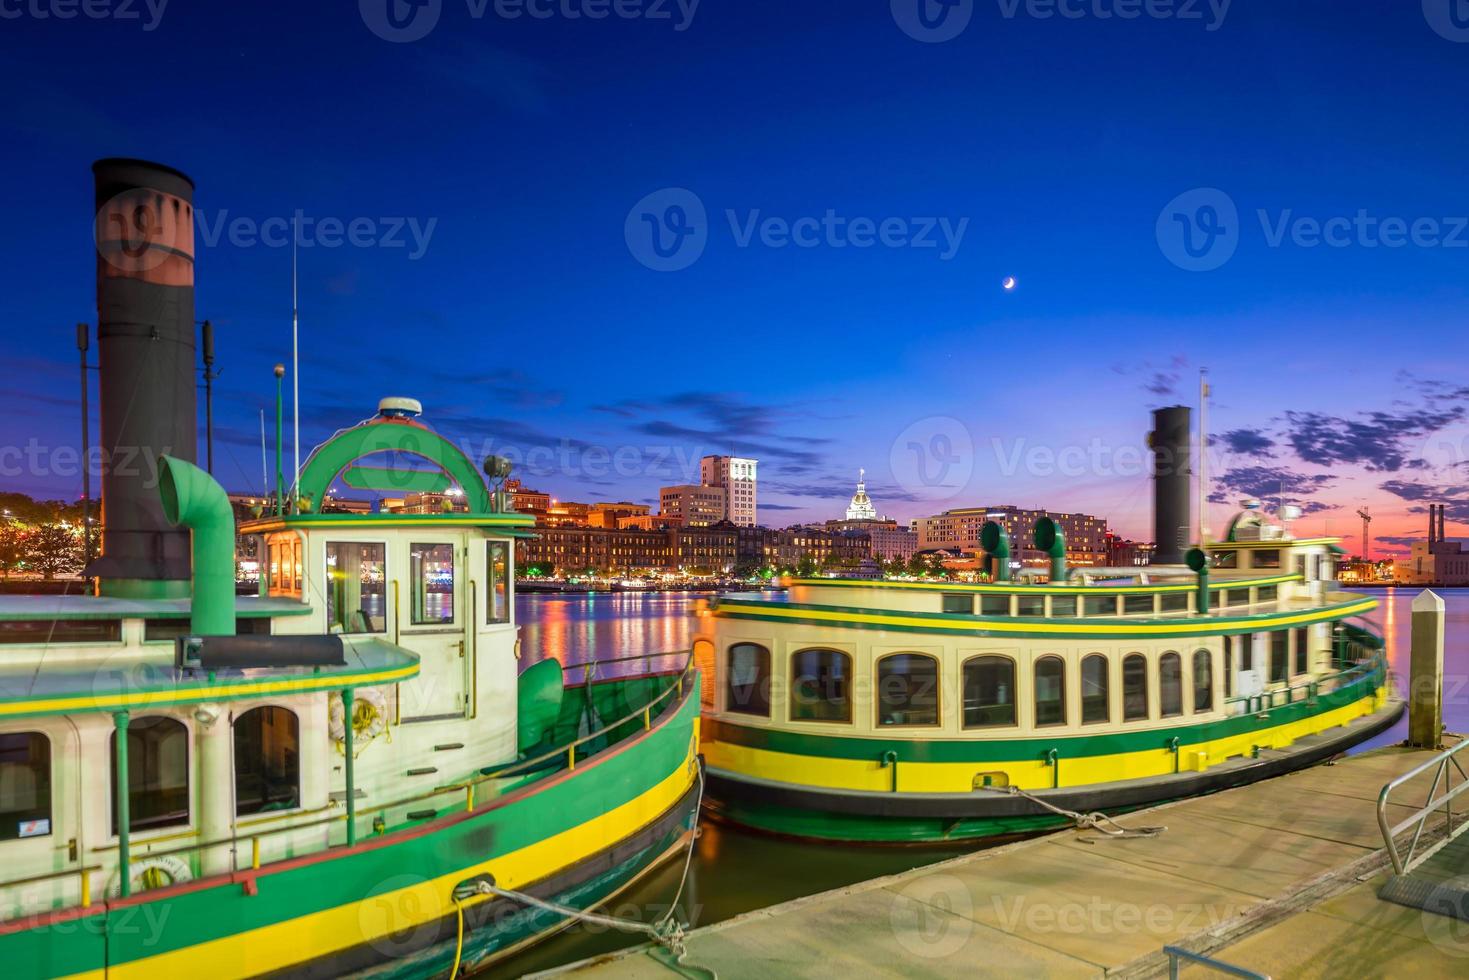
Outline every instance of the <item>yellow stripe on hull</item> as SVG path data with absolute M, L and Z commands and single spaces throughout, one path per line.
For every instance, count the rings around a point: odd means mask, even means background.
M 437 920 L 455 912 L 450 893 L 460 882 L 483 873 L 492 873 L 499 886 L 516 890 L 603 851 L 659 818 L 687 792 L 695 778 L 694 740 L 682 766 L 641 795 L 591 821 L 502 856 L 435 878 L 364 898 L 364 900 L 112 967 L 109 971 L 76 975 L 95 978 L 152 980 L 161 976 L 249 977 L 278 970 L 384 938 Z
M 893 769 L 874 760 L 844 759 L 786 753 L 709 740 L 702 747 L 709 768 L 800 786 L 887 793 L 893 790 Z M 1253 746 L 1282 748 L 1301 738 L 1349 723 L 1376 710 L 1385 700 L 1385 689 L 1379 689 L 1374 695 L 1326 712 L 1283 725 L 1180 747 L 1179 770 L 1194 771 L 1252 751 Z M 904 761 L 897 766 L 898 793 L 971 793 L 976 773 L 1004 773 L 1010 785 L 1029 790 L 1052 788 L 1055 770 L 1039 761 L 1024 761 L 939 763 Z M 1151 750 L 1083 757 L 1060 757 L 1060 787 L 1073 787 L 1173 774 L 1175 757 L 1170 749 Z

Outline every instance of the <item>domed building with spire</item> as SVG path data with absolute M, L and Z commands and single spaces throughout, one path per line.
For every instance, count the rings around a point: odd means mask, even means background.
M 859 478 L 856 490 L 846 511 L 846 521 L 875 521 L 879 519 L 874 506 L 865 489 L 865 469 L 859 469 Z
M 859 478 L 844 519 L 827 521 L 827 529 L 835 531 L 857 531 L 870 536 L 872 557 L 881 559 L 908 558 L 917 550 L 917 533 L 910 528 L 899 526 L 897 521 L 879 516 L 874 504 L 866 492 L 865 469 L 859 469 Z

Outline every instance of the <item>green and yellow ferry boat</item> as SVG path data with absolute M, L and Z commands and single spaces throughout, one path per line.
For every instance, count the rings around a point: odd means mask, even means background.
M 526 524 L 459 449 L 420 421 L 412 399 L 385 399 L 378 414 L 341 432 L 311 454 L 295 484 L 238 527 L 222 487 L 190 461 L 196 443 L 191 182 L 172 169 L 128 159 L 97 163 L 98 281 L 104 520 L 92 594 L 0 597 L 0 961 L 9 977 L 336 976 L 448 977 L 480 969 L 561 928 L 690 845 L 698 804 L 698 676 L 686 652 L 642 664 L 574 665 L 547 660 L 522 668 L 512 598 L 514 543 Z M 318 513 L 336 480 L 358 488 L 456 489 L 465 506 L 446 513 Z M 266 556 L 258 595 L 235 597 L 236 532 Z
M 1376 608 L 1377 599 L 1335 589 L 1335 538 L 1296 538 L 1249 502 L 1222 539 L 1190 552 L 1188 564 L 1067 569 L 1061 532 L 1049 518 L 1037 522 L 1035 547 L 1050 556 L 1043 583 L 1009 581 L 1007 535 L 993 522 L 984 528 L 984 551 L 995 560 L 994 582 L 979 584 L 823 579 L 795 579 L 783 598 L 720 597 L 703 610 L 694 653 L 704 672 L 702 747 L 708 771 L 707 808 L 720 818 L 768 832 L 827 840 L 918 843 L 1026 833 L 1065 825 L 1073 814 L 1114 813 L 1251 782 L 1320 762 L 1388 728 L 1404 709 L 1389 689 L 1380 636 L 1355 619 Z M 1177 484 L 1159 490 L 1176 498 L 1158 513 L 1178 514 Z

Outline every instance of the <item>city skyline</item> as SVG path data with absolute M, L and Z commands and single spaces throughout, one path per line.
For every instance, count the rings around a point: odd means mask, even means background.
M 762 521 L 787 524 L 839 516 L 860 465 L 879 510 L 902 521 L 985 500 L 1103 515 L 1127 537 L 1151 537 L 1144 436 L 1152 407 L 1194 401 L 1198 368 L 1211 371 L 1217 527 L 1243 495 L 1273 497 L 1281 475 L 1309 507 L 1300 525 L 1360 549 L 1357 507 L 1371 507 L 1374 555 L 1425 535 L 1428 502 L 1445 502 L 1451 538 L 1469 521 L 1463 474 L 1469 431 L 1460 216 L 1469 212 L 1458 163 L 1469 149 L 1452 89 L 1416 80 L 1461 65 L 1463 49 L 1436 33 L 1418 10 L 1232 8 L 1218 27 L 1156 19 L 1062 22 L 979 9 L 962 35 L 936 45 L 909 37 L 882 4 L 794 22 L 784 4 L 752 3 L 739 11 L 701 4 L 692 23 L 473 21 L 447 10 L 435 31 L 416 43 L 386 42 L 352 11 L 290 10 L 259 20 L 179 6 L 151 31 L 121 23 L 24 19 L 6 24 L 20 42 L 0 72 L 18 103 L 4 121 L 8 211 L 27 232 L 0 245 L 19 282 L 7 346 L 14 378 L 0 485 L 66 499 L 79 493 L 74 322 L 94 322 L 86 166 L 117 153 L 174 162 L 199 182 L 197 314 L 217 327 L 216 472 L 235 490 L 260 491 L 259 411 L 272 412 L 272 364 L 290 361 L 291 224 L 300 215 L 302 451 L 367 415 L 382 395 L 422 397 L 427 421 L 476 453 L 514 450 L 522 479 L 559 496 L 615 499 L 697 479 L 702 454 L 760 457 Z M 682 268 L 662 268 L 631 238 L 644 214 L 660 220 L 678 200 L 704 210 L 701 252 Z M 1210 269 L 1176 250 L 1166 227 L 1208 205 L 1236 215 L 1227 253 L 1209 252 Z M 170 64 L 170 71 L 111 93 L 105 53 L 125 41 L 141 64 Z M 215 79 L 215 52 L 188 39 L 227 33 L 229 53 L 259 76 L 247 96 Z M 385 359 L 360 338 L 438 339 Z M 1315 84 L 1325 68 L 1363 63 L 1328 93 Z M 452 80 L 426 104 L 399 81 Z M 1084 89 L 1046 69 L 1060 59 L 1096 80 Z M 273 66 L 311 64 L 309 92 Z M 280 139 L 242 143 L 235 134 L 267 125 Z M 1270 64 L 1270 84 L 1248 81 L 1249 63 Z M 793 85 L 812 97 L 772 113 Z M 1261 150 L 1246 157 L 1220 150 L 1245 141 Z M 342 142 L 339 128 L 384 135 Z M 657 84 L 667 69 L 685 80 L 677 89 Z M 721 95 L 736 80 L 747 98 Z

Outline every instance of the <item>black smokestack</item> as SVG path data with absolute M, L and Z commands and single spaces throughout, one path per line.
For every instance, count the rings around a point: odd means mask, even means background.
M 1154 410 L 1154 428 L 1149 440 L 1153 454 L 1155 491 L 1154 516 L 1155 564 L 1180 564 L 1190 536 L 1191 428 L 1191 409 L 1185 406 L 1173 406 Z
M 102 555 L 88 571 L 101 578 L 104 594 L 186 594 L 190 574 L 189 531 L 170 528 L 163 515 L 156 485 L 160 457 L 164 454 L 195 462 L 197 435 L 195 376 L 193 182 L 173 168 L 138 160 L 111 158 L 94 162 L 97 266 L 98 344 L 99 349 L 103 523 Z M 183 588 L 143 584 L 178 579 Z

